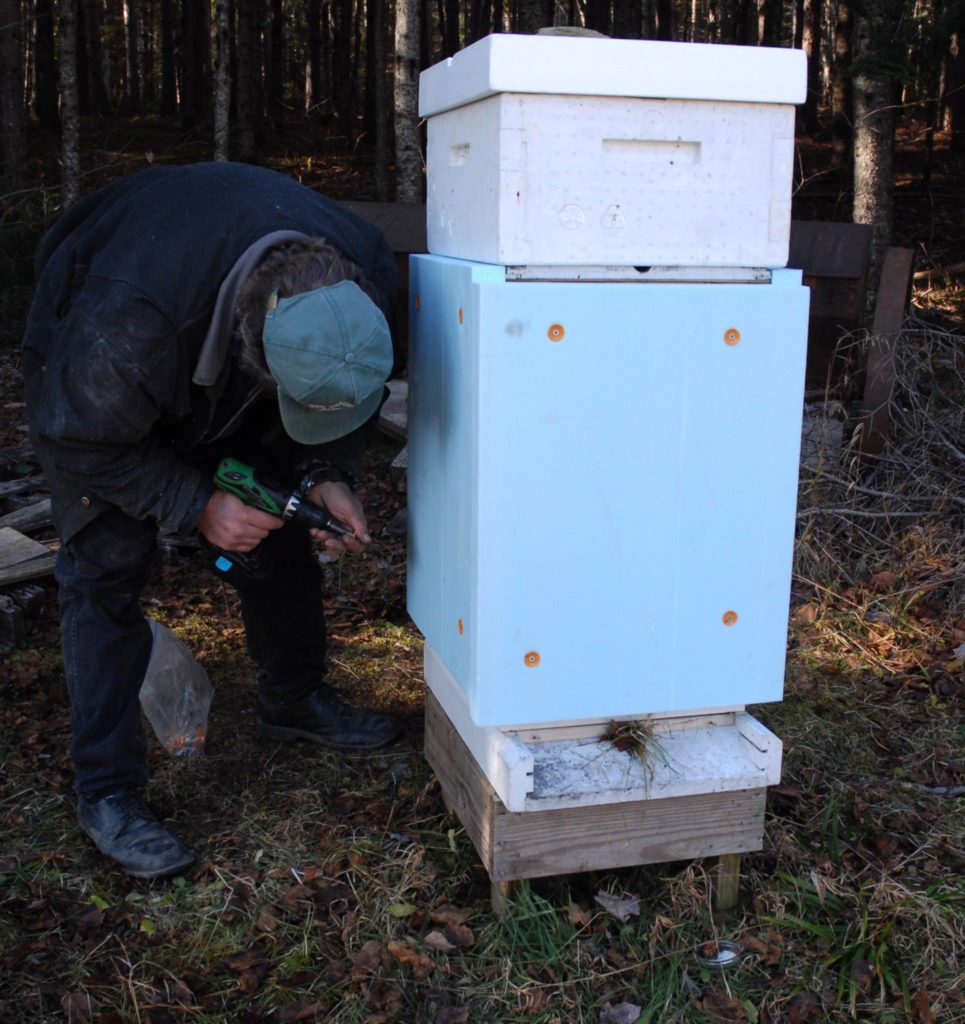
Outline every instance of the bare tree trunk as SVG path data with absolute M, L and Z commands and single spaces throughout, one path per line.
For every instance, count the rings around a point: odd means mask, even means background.
M 351 137 L 353 114 L 353 97 L 351 87 L 351 62 L 352 0 L 333 0 L 332 13 L 334 18 L 333 31 L 333 44 L 331 52 L 332 70 L 332 93 L 335 111 L 339 125 L 339 132 L 347 138 Z
M 537 32 L 539 28 L 551 26 L 553 22 L 553 5 L 552 0 L 517 0 L 517 19 L 515 31 L 522 34 L 532 34 Z
M 850 121 L 851 101 L 851 86 L 850 69 L 852 58 L 852 10 L 849 0 L 838 0 L 836 13 L 832 70 L 832 163 L 835 167 L 844 165 L 851 145 L 852 126 Z
M 610 7 L 609 0 L 586 0 L 585 6 L 586 16 L 586 27 L 608 36 L 611 32 L 610 19 Z M 543 21 L 543 25 L 552 23 L 552 14 L 549 22 Z
M 764 28 L 762 34 L 762 44 L 766 46 L 777 47 L 781 45 L 783 26 L 784 9 L 783 0 L 764 0 L 763 11 Z
M 965 152 L 965 51 L 965 24 L 960 24 L 951 37 L 949 49 L 949 61 L 944 101 L 947 119 L 951 133 L 950 150 L 956 153 Z M 960 17 L 960 22 L 965 22 L 965 17 Z
M 65 210 L 75 203 L 79 196 L 80 162 L 80 145 L 77 61 L 77 0 L 60 0 L 59 29 L 60 50 L 59 57 L 59 79 L 61 98 L 62 149 L 63 177 L 62 205 Z
M 90 96 L 93 111 L 102 116 L 110 115 L 111 107 L 106 85 L 101 25 L 101 14 L 98 0 L 85 0 L 84 7 L 85 34 Z
M 443 43 L 442 52 L 442 57 L 450 57 L 460 49 L 460 4 L 459 0 L 446 0 L 440 6 L 445 15 L 442 36 Z
M 307 23 L 307 56 L 306 93 L 305 108 L 307 113 L 321 101 L 323 93 L 321 78 L 321 35 L 320 31 L 321 9 L 321 0 L 308 0 L 306 13 Z M 375 7 L 382 7 L 380 0 L 376 0 Z
M 268 113 L 275 131 L 280 130 L 282 118 L 284 79 L 283 42 L 283 23 L 282 0 L 269 0 L 269 22 L 266 70 L 268 105 Z
M 391 197 L 390 161 L 393 148 L 393 111 L 386 65 L 387 59 L 387 34 L 386 5 L 376 0 L 373 6 L 373 60 L 371 70 L 373 81 L 375 116 L 375 177 L 376 199 L 380 201 L 388 201 Z
M 674 7 L 673 0 L 653 0 L 655 16 L 656 39 L 663 41 L 673 40 L 674 24 Z
M 226 162 L 229 158 L 229 115 L 231 102 L 229 0 L 216 0 L 216 84 L 214 114 L 214 160 Z
M 884 70 L 875 71 L 874 57 L 876 52 L 876 36 L 884 27 L 859 14 L 854 23 L 855 72 L 853 87 L 854 121 L 854 180 L 853 221 L 872 226 L 872 245 L 867 287 L 865 316 L 870 319 L 873 310 L 884 252 L 892 238 L 895 119 L 894 113 L 897 97 L 897 82 Z
M 36 56 L 35 63 L 35 94 L 34 111 L 41 128 L 52 128 L 58 124 L 57 93 L 57 67 L 54 34 L 53 0 L 36 0 L 34 7 L 35 19 Z
M 421 202 L 423 197 L 423 161 L 420 142 L 417 102 L 420 40 L 420 0 L 396 0 L 394 88 L 396 171 L 396 199 L 402 202 Z
M 157 100 L 156 49 L 155 44 L 156 22 L 156 9 L 153 3 L 143 10 L 140 22 L 140 35 L 139 46 L 141 70 L 141 91 L 142 101 L 152 107 Z
M 22 179 L 25 156 L 24 121 L 23 59 L 20 0 L 0 0 L 0 23 L 3 27 L 0 37 L 0 126 L 2 130 L 3 172 L 12 184 L 17 185 Z
M 823 0 L 804 0 L 801 13 L 802 23 L 801 45 L 808 57 L 807 74 L 807 93 L 805 103 L 798 109 L 801 131 L 812 135 L 818 128 L 818 112 L 822 91 L 821 62 L 820 57 L 823 16 Z
M 173 116 L 177 111 L 176 60 L 175 47 L 175 0 L 161 0 L 161 104 L 160 109 L 162 116 Z
M 138 49 L 139 35 L 138 27 L 139 21 L 137 0 L 123 0 L 122 13 L 125 31 L 125 106 L 129 113 L 139 113 L 141 98 L 140 65 Z
M 359 92 L 359 83 L 364 53 L 362 19 L 364 8 L 363 0 L 356 0 L 352 34 L 353 40 L 349 87 L 350 94 L 353 99 L 353 105 L 352 112 L 353 122 L 358 113 L 358 104 L 357 99 Z M 364 119 L 364 105 L 362 111 Z
M 236 137 L 237 159 L 249 162 L 253 157 L 255 150 L 255 139 L 254 124 L 259 44 L 258 23 L 259 8 L 251 2 L 243 2 L 238 5 L 236 108 Z
M 642 23 L 640 0 L 613 0 L 613 34 L 619 39 L 639 39 Z
M 491 0 L 470 0 L 467 18 L 467 45 L 489 34 L 492 23 L 492 11 Z

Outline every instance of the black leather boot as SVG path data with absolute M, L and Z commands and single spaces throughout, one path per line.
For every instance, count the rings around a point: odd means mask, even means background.
M 194 862 L 195 857 L 182 843 L 162 826 L 137 791 L 124 789 L 90 801 L 79 797 L 77 808 L 78 823 L 102 853 L 116 861 L 122 870 L 130 876 L 146 879 L 164 877 L 180 873 Z
M 256 732 L 262 740 L 281 742 L 303 740 L 331 749 L 348 752 L 366 752 L 384 746 L 397 737 L 399 730 L 398 724 L 390 716 L 347 705 L 333 688 L 323 685 L 304 698 L 291 704 L 274 704 L 259 697 L 259 719 Z

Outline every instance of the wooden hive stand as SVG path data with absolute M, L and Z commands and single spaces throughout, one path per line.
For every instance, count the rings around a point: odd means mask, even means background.
M 425 754 L 439 781 L 446 807 L 459 818 L 491 879 L 494 909 L 500 913 L 514 882 L 533 878 L 714 856 L 715 905 L 723 911 L 737 902 L 741 854 L 762 849 L 766 786 L 779 778 L 781 742 L 741 710 L 647 721 L 659 730 L 660 762 L 648 769 L 631 753 L 622 753 L 601 735 L 609 723 L 569 723 L 518 730 L 481 729 L 473 726 L 433 652 L 427 647 Z

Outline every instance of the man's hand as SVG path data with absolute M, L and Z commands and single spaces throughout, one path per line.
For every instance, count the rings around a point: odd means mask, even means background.
M 208 502 L 198 524 L 199 530 L 208 541 L 221 550 L 244 553 L 253 550 L 271 531 L 285 525 L 283 520 L 247 505 L 235 496 L 225 491 L 215 490 Z
M 340 520 L 355 531 L 354 537 L 336 535 L 329 532 L 315 529 L 310 531 L 312 537 L 322 542 L 328 551 L 335 553 L 347 550 L 360 554 L 371 541 L 363 507 L 349 487 L 345 483 L 334 481 L 327 481 L 314 486 L 306 496 L 307 500 L 325 506 L 334 518 Z

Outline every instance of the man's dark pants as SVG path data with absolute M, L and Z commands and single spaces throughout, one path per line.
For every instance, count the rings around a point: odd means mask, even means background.
M 64 661 L 71 706 L 76 791 L 87 800 L 123 787 L 141 787 L 147 782 L 146 753 L 138 696 L 151 651 L 151 633 L 140 608 L 140 596 L 151 575 L 156 556 L 157 524 L 130 517 L 114 508 L 91 523 L 61 547 L 57 562 Z M 264 542 L 269 570 L 266 579 L 239 587 L 249 653 L 260 670 L 259 695 L 272 704 L 295 702 L 316 688 L 323 677 L 326 650 L 321 571 L 312 555 L 308 534 L 294 526 L 274 530 Z

